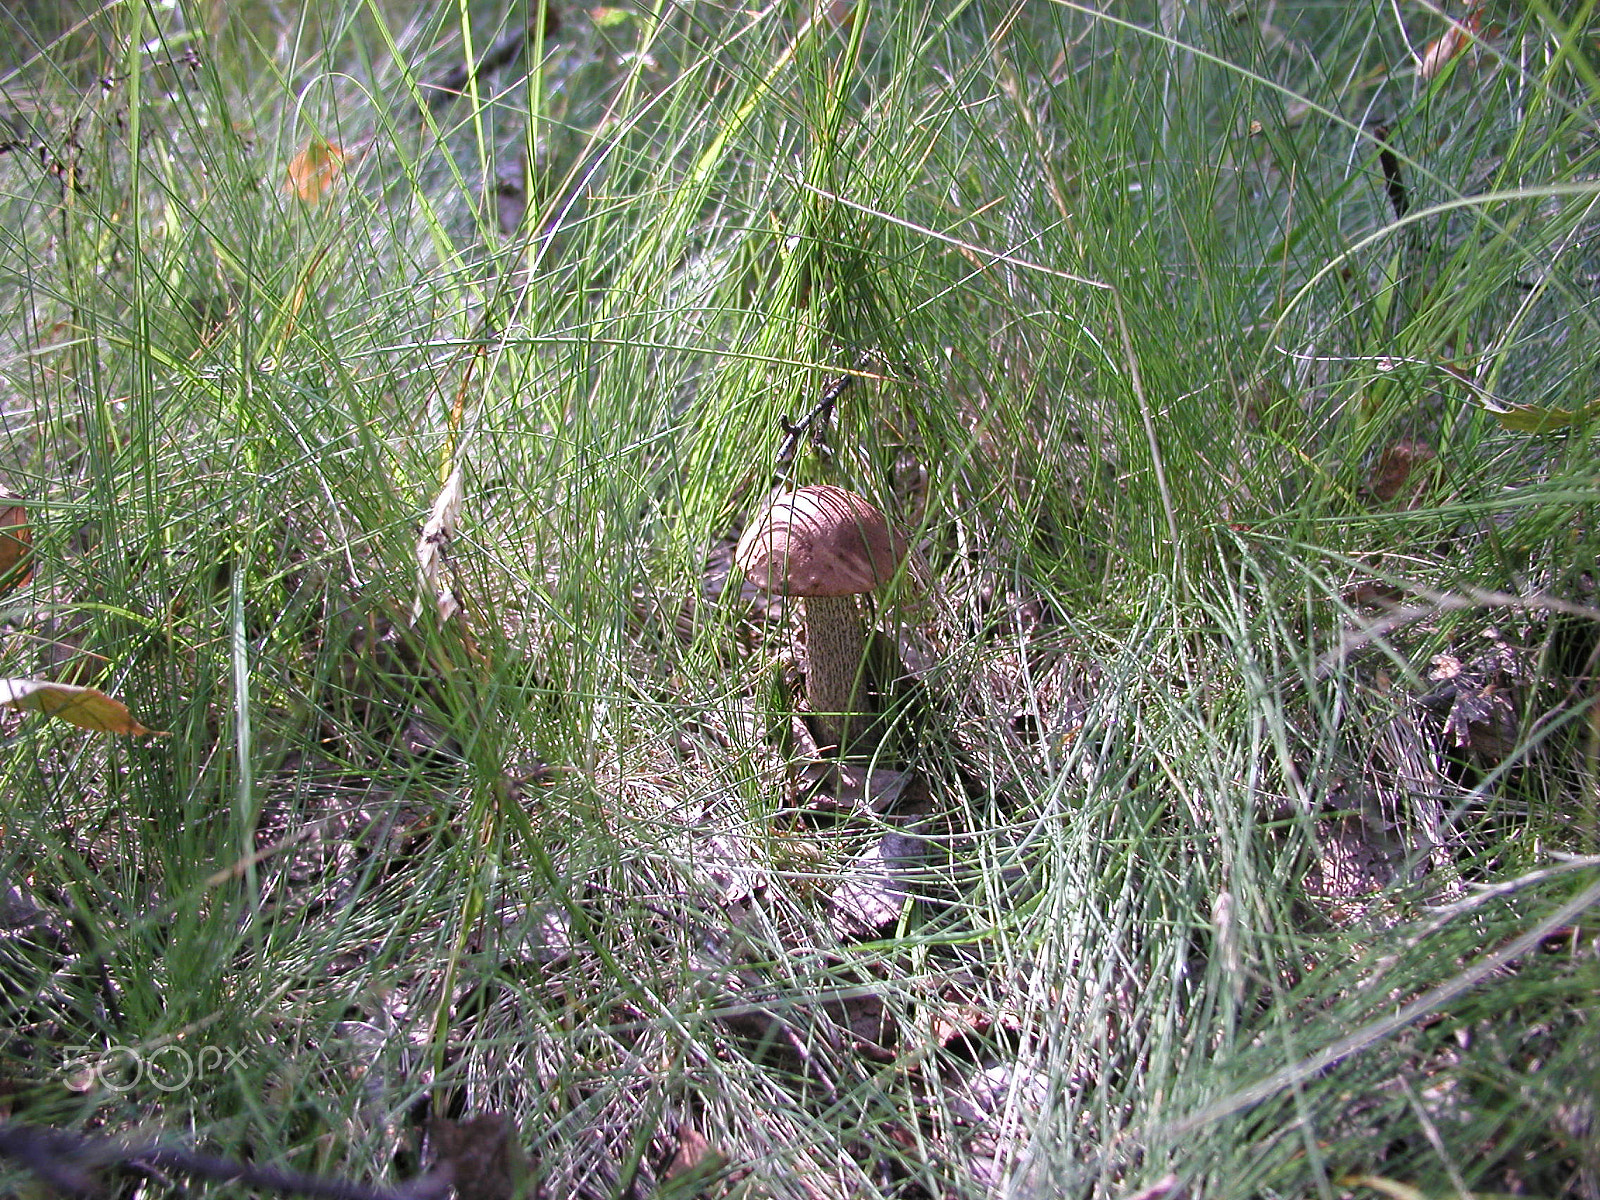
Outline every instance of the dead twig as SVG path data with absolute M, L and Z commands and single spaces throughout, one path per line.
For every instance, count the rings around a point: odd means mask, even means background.
M 178 1173 L 201 1179 L 235 1183 L 282 1195 L 295 1195 L 338 1200 L 443 1200 L 449 1189 L 449 1180 L 434 1173 L 395 1188 L 383 1188 L 252 1164 L 158 1144 L 131 1146 L 87 1137 L 67 1131 L 13 1123 L 0 1123 L 0 1157 L 15 1161 L 61 1195 L 91 1197 L 103 1194 L 94 1173 L 104 1167 Z
M 828 433 L 839 397 L 856 381 L 852 373 L 837 378 L 825 388 L 816 405 L 798 421 L 792 422 L 786 417 L 780 417 L 780 424 L 786 436 L 780 446 L 777 461 L 781 468 L 791 463 L 798 451 L 802 438 L 806 438 L 814 449 L 821 451 L 826 450 Z
M 1381 642 L 1398 629 L 1444 612 L 1484 608 L 1507 608 L 1516 611 L 1540 611 L 1560 613 L 1600 622 L 1600 610 L 1543 594 L 1522 595 L 1464 587 L 1459 593 L 1444 593 L 1413 586 L 1411 591 L 1424 599 L 1425 603 L 1398 608 L 1389 614 L 1341 637 L 1338 645 L 1319 656 L 1314 669 L 1314 679 L 1323 679 L 1342 666 L 1357 652 L 1376 642 Z

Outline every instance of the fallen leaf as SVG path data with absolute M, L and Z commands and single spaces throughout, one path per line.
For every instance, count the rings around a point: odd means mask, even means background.
M 32 534 L 27 521 L 27 509 L 19 504 L 12 504 L 0 509 L 0 595 L 4 595 L 27 582 L 31 575 Z M 0 499 L 17 499 L 12 494 L 0 491 Z
M 705 1195 L 709 1186 L 728 1163 L 728 1158 L 712 1148 L 706 1138 L 690 1123 L 684 1122 L 677 1127 L 675 1152 L 659 1171 L 663 1185 L 658 1194 L 684 1200 Z
M 1594 400 L 1575 410 L 1557 407 L 1528 404 L 1507 405 L 1490 409 L 1498 423 L 1507 430 L 1530 433 L 1546 433 L 1560 431 L 1600 414 L 1600 400 Z
M 1462 688 L 1457 691 L 1454 704 L 1446 721 L 1446 731 L 1452 738 L 1456 747 L 1470 751 L 1479 761 L 1487 765 L 1496 766 L 1510 757 L 1516 748 L 1519 724 L 1516 710 L 1511 697 L 1504 689 L 1490 682 L 1479 688 Z
M 1123 1200 L 1175 1200 L 1188 1194 L 1176 1174 L 1169 1173 L 1150 1185 L 1126 1196 Z
M 984 1036 L 993 1025 L 993 1015 L 985 1008 L 973 1003 L 957 1003 L 929 1012 L 928 1033 L 937 1046 L 946 1047 L 960 1039 Z
M 918 781 L 916 771 L 881 768 L 870 769 L 853 764 L 834 760 L 813 760 L 801 770 L 801 779 L 812 788 L 812 805 L 826 811 L 885 812 L 896 804 L 910 785 Z
M 1368 482 L 1368 491 L 1380 502 L 1392 501 L 1404 490 L 1417 469 L 1436 459 L 1436 452 L 1427 443 L 1413 439 L 1402 439 L 1384 450 Z
M 834 0 L 826 6 L 824 12 L 825 18 L 829 25 L 842 31 L 848 32 L 854 20 L 856 12 L 856 4 L 851 0 Z
M 997 1003 L 994 996 L 986 994 L 970 980 L 965 982 L 953 982 L 941 989 L 937 999 L 925 1006 L 927 1035 L 937 1046 L 948 1047 L 961 1040 L 971 1039 L 1020 1036 L 1027 1024 L 1027 1019 L 1018 1008 L 1008 1002 Z
M 767 889 L 769 881 L 750 839 L 730 829 L 727 833 L 693 833 L 684 846 L 683 865 L 706 890 L 706 894 L 717 897 L 725 906 L 747 903 Z
M 1473 5 L 1458 24 L 1454 24 L 1442 35 L 1427 46 L 1419 58 L 1418 73 L 1423 81 L 1431 80 L 1451 61 L 1476 41 L 1481 19 L 1477 5 Z
M 1349 1175 L 1336 1180 L 1340 1186 L 1348 1188 L 1366 1188 L 1397 1200 L 1426 1200 L 1426 1195 L 1421 1190 L 1403 1182 L 1382 1177 L 1367 1175 Z
M 1392 609 L 1404 601 L 1406 594 L 1403 589 L 1381 581 L 1367 581 L 1352 585 L 1341 594 L 1342 601 L 1353 607 L 1378 607 Z
M 458 1200 L 510 1200 L 525 1193 L 528 1162 L 517 1138 L 515 1124 L 507 1114 L 486 1113 L 458 1121 L 436 1116 L 429 1122 L 428 1133 L 434 1149 L 435 1171 L 448 1177 Z
M 0 705 L 20 709 L 28 709 L 61 718 L 88 730 L 136 736 L 169 736 L 163 731 L 151 730 L 134 719 L 125 705 L 97 689 L 39 680 L 13 678 L 0 680 Z
M 925 839 L 891 830 L 853 860 L 831 898 L 836 911 L 832 923 L 837 933 L 843 938 L 883 932 L 900 921 L 906 905 L 913 898 L 912 881 L 920 872 L 929 850 Z
M 879 991 L 864 987 L 852 990 L 826 1006 L 835 1020 L 850 1032 L 852 1051 L 870 1061 L 888 1063 L 896 1060 L 895 1046 L 899 1043 L 899 1025 Z
M 501 233 L 508 237 L 514 235 L 522 226 L 528 207 L 528 197 L 525 185 L 525 171 L 521 160 L 501 164 L 497 170 L 494 191 L 498 223 Z
M 311 204 L 318 202 L 334 185 L 341 173 L 348 154 L 342 147 L 318 136 L 312 138 L 301 151 L 292 158 L 288 166 L 285 190 L 297 196 L 301 201 Z
M 1460 28 L 1452 27 L 1425 48 L 1419 60 L 1418 75 L 1425 81 L 1432 79 L 1469 44 L 1469 38 Z
M 961 1141 L 968 1157 L 968 1169 L 987 1194 L 998 1194 L 1005 1168 L 1021 1150 L 1034 1119 L 1049 1109 L 1050 1097 L 1058 1092 L 1059 1084 L 1040 1071 L 1019 1063 L 1001 1063 L 984 1068 L 964 1079 L 953 1079 L 946 1095 L 947 1108 L 956 1125 L 966 1127 Z

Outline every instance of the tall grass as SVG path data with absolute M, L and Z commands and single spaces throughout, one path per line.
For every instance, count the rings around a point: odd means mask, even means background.
M 8 717 L 0 787 L 7 1021 L 0 1102 L 14 1118 L 114 1133 L 157 1132 L 230 1154 L 381 1181 L 419 1170 L 422 1114 L 510 1113 L 548 1194 L 647 1195 L 686 1122 L 729 1161 L 714 1187 L 745 1195 L 1126 1195 L 1173 1172 L 1194 1196 L 1344 1195 L 1361 1175 L 1421 1191 L 1596 1195 L 1594 860 L 1593 616 L 1594 32 L 1591 10 L 1484 9 L 1483 42 L 1424 79 L 1421 54 L 1451 27 L 1436 11 L 1375 6 L 652 6 L 561 10 L 559 29 L 523 6 L 178 4 L 8 11 L 0 107 L 16 134 L 0 163 L 0 462 L 35 531 L 35 577 L 6 597 L 6 673 L 95 683 L 170 737 L 111 741 L 33 717 Z M 855 487 L 912 527 L 937 587 L 879 614 L 920 676 L 889 766 L 915 769 L 918 814 L 824 818 L 806 808 L 781 667 L 787 625 L 758 622 L 716 564 L 777 477 Z M 924 846 L 899 922 L 865 937 L 840 922 L 829 896 L 885 831 L 914 832 Z M 416 613 L 418 529 L 458 468 L 465 496 L 445 575 L 462 614 Z M 241 1052 L 168 1092 L 126 1066 L 168 1045 Z M 779 462 L 784 426 L 850 373 L 826 447 Z M 1428 708 L 1449 658 L 1483 672 L 1480 725 Z M 442 97 L 436 81 L 526 22 L 521 56 Z M 1375 482 L 1403 439 L 1433 450 L 1390 497 Z M 327 189 L 286 187 L 296 155 L 332 143 Z

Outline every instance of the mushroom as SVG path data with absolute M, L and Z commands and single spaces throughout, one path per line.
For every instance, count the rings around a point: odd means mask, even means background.
M 842 750 L 847 747 L 866 642 L 856 595 L 872 591 L 892 578 L 906 555 L 906 542 L 891 530 L 885 515 L 861 496 L 836 486 L 812 485 L 775 496 L 742 535 L 734 559 L 755 587 L 772 594 L 804 597 L 807 701 L 821 728 Z

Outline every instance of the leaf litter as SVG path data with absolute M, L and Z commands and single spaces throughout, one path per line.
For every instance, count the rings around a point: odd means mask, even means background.
M 833 1104 L 857 1072 L 892 1064 L 927 1091 L 928 1108 L 902 1115 L 960 1159 L 967 1179 L 987 1187 L 1006 1179 L 1019 1156 L 1020 1115 L 1047 1108 L 1047 1080 L 1026 1052 L 1037 1014 L 1002 1001 L 1014 982 L 976 955 L 959 987 L 948 970 L 909 980 L 885 957 L 881 974 L 843 972 L 846 948 L 882 940 L 905 921 L 914 927 L 960 896 L 965 885 L 940 864 L 961 832 L 950 797 L 982 778 L 985 802 L 1000 805 L 1018 766 L 1059 771 L 1093 710 L 1099 668 L 1064 639 L 1046 604 L 990 577 L 974 610 L 995 616 L 1001 646 L 980 660 L 969 693 L 931 696 L 920 719 L 947 722 L 957 751 L 973 760 L 967 779 L 940 777 L 893 755 L 870 764 L 822 756 L 800 718 L 763 751 L 791 802 L 763 829 L 737 807 L 712 796 L 685 829 L 678 797 L 678 838 L 622 850 L 675 865 L 677 882 L 654 896 L 636 891 L 637 879 L 568 878 L 583 898 L 576 907 L 513 901 L 494 909 L 498 931 L 470 944 L 508 978 L 525 975 L 567 1004 L 580 1003 L 581 990 L 552 976 L 581 979 L 592 956 L 586 924 L 620 903 L 666 923 L 691 922 L 702 942 L 695 969 L 705 1014 L 726 1034 L 729 1055 L 786 1071 Z M 395 757 L 353 770 L 343 754 L 287 759 L 271 781 L 292 803 L 269 802 L 258 831 L 263 851 L 282 862 L 268 919 L 306 919 L 370 896 L 354 886 L 371 863 L 382 864 L 373 881 L 403 890 L 413 850 L 436 838 L 459 838 L 460 749 L 424 712 L 436 669 L 411 647 L 406 620 L 387 612 L 358 621 L 369 634 L 346 643 L 368 678 L 387 673 L 413 680 L 418 691 L 387 716 Z M 1431 851 L 1441 880 L 1450 855 L 1444 824 L 1433 847 L 1405 834 L 1400 817 L 1421 791 L 1449 792 L 1452 754 L 1488 770 L 1502 762 L 1526 707 L 1534 666 L 1528 652 L 1500 633 L 1425 660 L 1432 692 L 1411 695 L 1404 720 L 1368 730 L 1369 757 L 1351 764 L 1350 783 L 1326 788 L 1316 823 L 1318 859 L 1305 890 L 1337 925 L 1384 927 L 1396 919 L 1383 898 L 1418 878 L 1418 851 Z M 743 734 L 707 718 L 702 743 L 664 747 L 657 780 L 630 772 L 596 779 L 624 805 L 658 807 L 753 732 L 775 728 L 753 695 L 740 698 L 735 718 Z M 418 599 L 410 618 L 459 624 L 466 608 L 448 554 L 464 498 L 459 468 L 438 496 L 417 544 Z M 820 911 L 776 934 L 816 968 L 795 974 L 751 947 L 773 945 L 774 879 L 813 876 Z M 495 1165 L 509 1137 L 503 1117 L 465 1118 L 468 1133 L 439 1160 L 484 1173 L 486 1194 L 499 1195 L 510 1169 Z M 378 1066 L 393 1036 L 372 1019 L 370 1084 L 378 1098 L 414 1088 L 425 1072 Z M 685 1186 L 708 1194 L 751 1169 L 718 1133 L 705 1174 L 684 1171 Z M 431 801 L 400 806 L 377 779 L 407 760 L 436 782 Z M 477 986 L 460 988 L 451 1001 L 450 1058 L 479 1021 Z M 663 1156 L 657 1180 L 692 1138 L 677 1126 L 650 1134 Z M 610 1030 L 638 1030 L 641 1016 L 615 1000 L 591 1018 Z M 742 643 L 754 661 L 789 617 L 779 609 Z M 915 630 L 898 647 L 890 671 L 930 659 Z M 1393 697 L 1396 684 L 1373 675 L 1372 695 Z M 1415 657 L 1435 632 L 1417 624 Z M 559 1170 L 536 1157 L 527 1169 L 541 1175 Z M 911 1154 L 920 1142 L 908 1134 L 896 1153 Z M 417 1037 L 417 1011 L 398 1017 Z M 359 954 L 337 966 L 340 973 L 359 969 Z M 728 595 L 725 574 L 706 591 Z M 1346 661 L 1368 671 L 1358 648 Z M 399 991 L 423 990 L 425 973 Z M 637 920 L 630 936 L 651 940 Z M 556 853 L 575 866 L 570 845 Z

